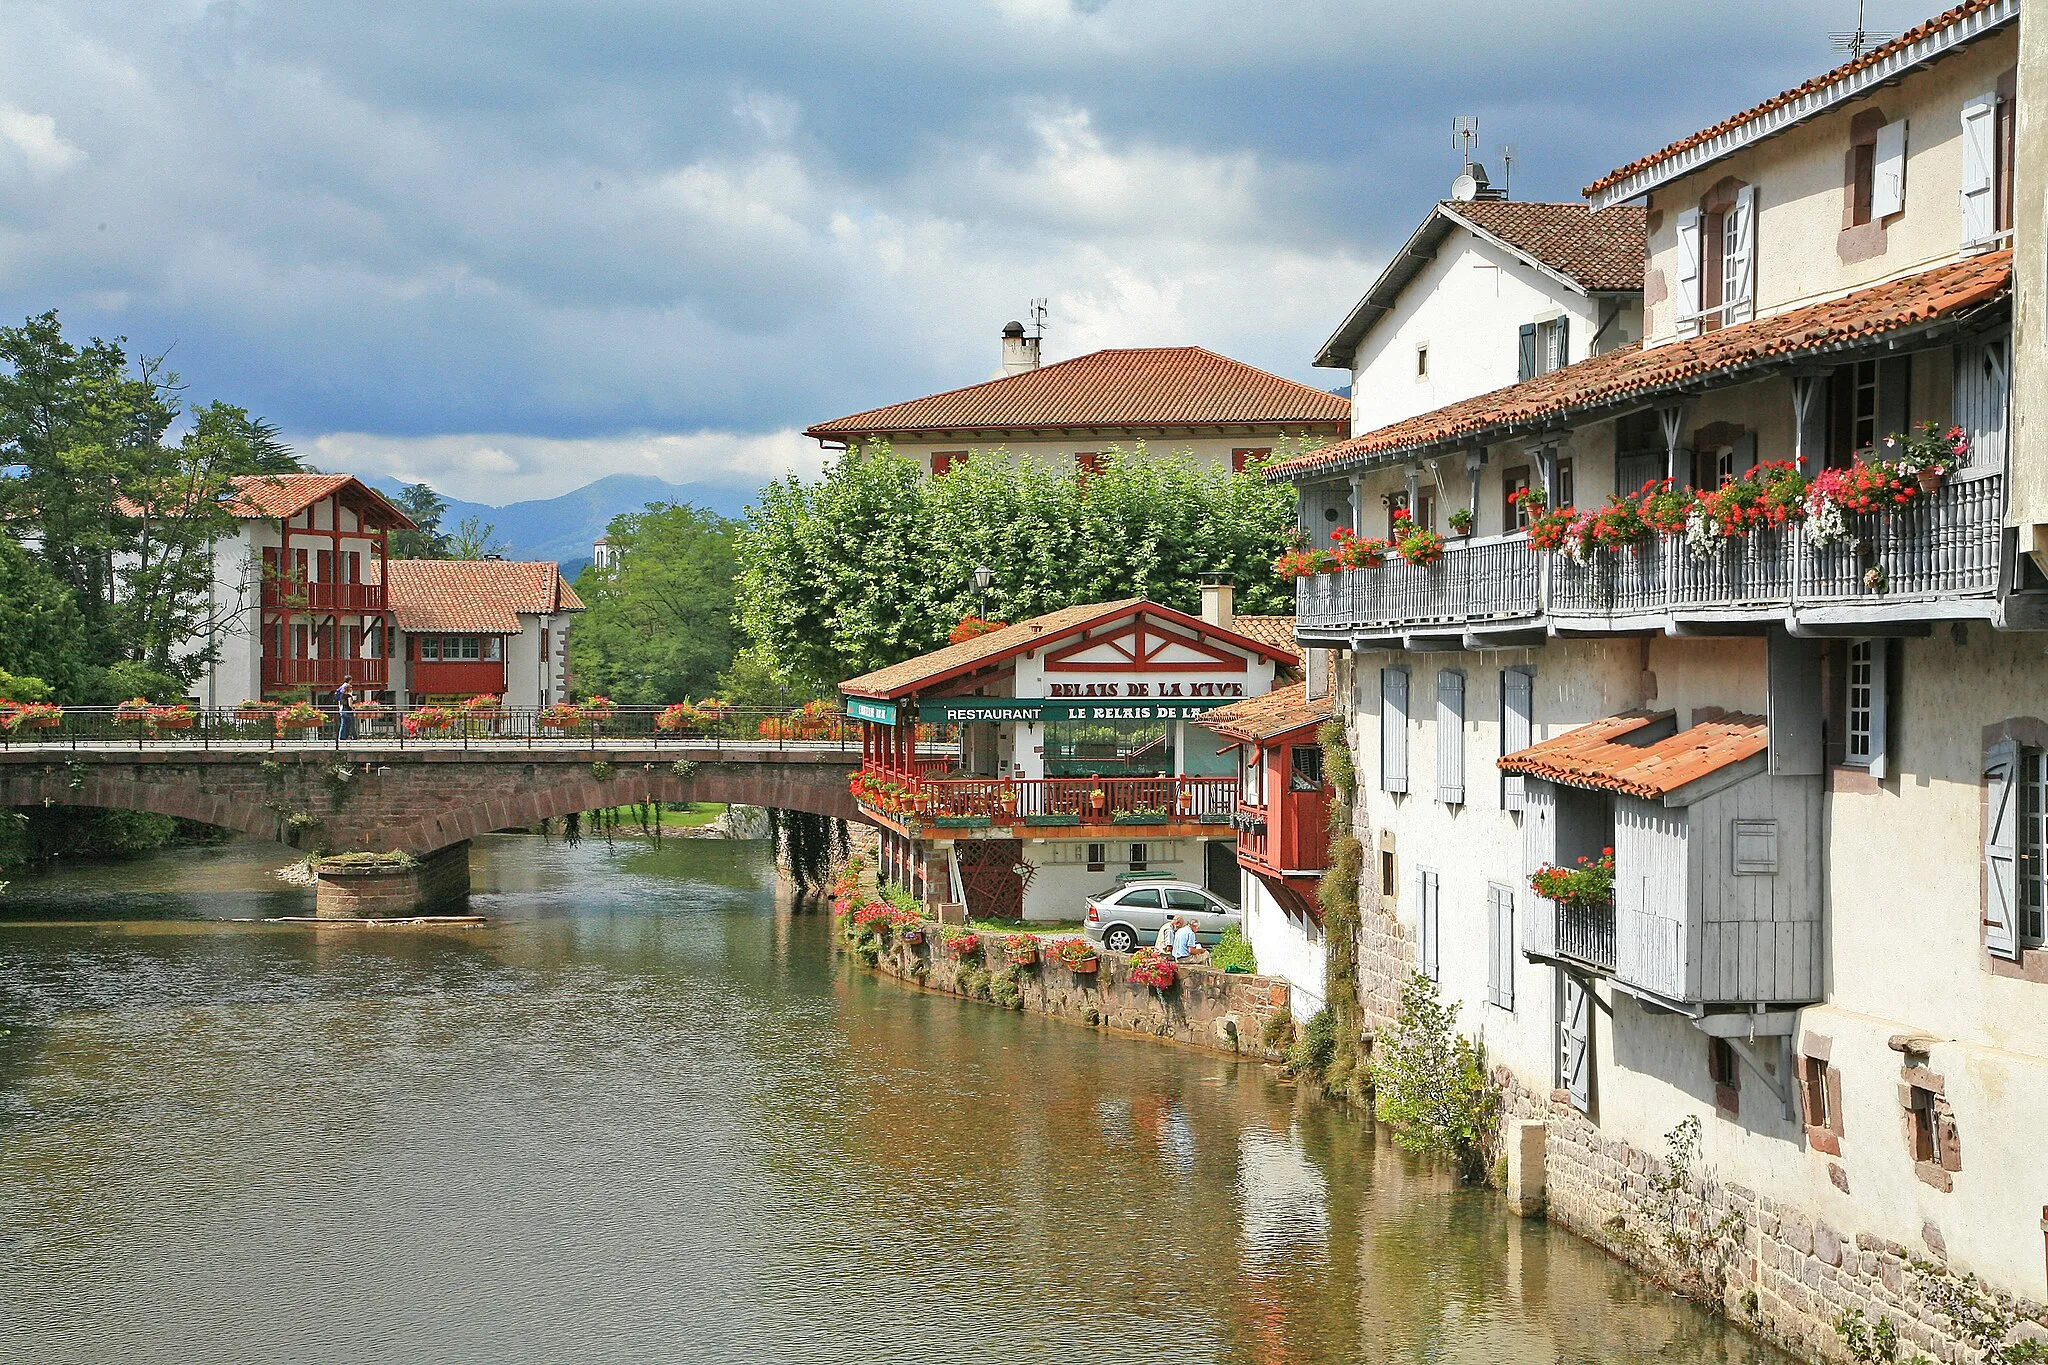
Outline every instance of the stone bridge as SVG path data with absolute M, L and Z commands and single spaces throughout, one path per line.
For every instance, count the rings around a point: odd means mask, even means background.
M 0 808 L 56 805 L 125 809 L 185 818 L 318 852 L 403 852 L 421 862 L 407 874 L 334 870 L 353 892 L 321 875 L 320 913 L 344 913 L 342 902 L 368 895 L 362 909 L 406 909 L 452 898 L 467 889 L 467 842 L 476 835 L 585 811 L 646 801 L 746 803 L 851 820 L 862 818 L 846 786 L 860 754 L 837 744 L 691 747 L 670 742 L 655 746 L 619 741 L 550 746 L 396 746 L 370 741 L 357 745 L 204 747 L 194 744 L 24 746 L 0 751 Z

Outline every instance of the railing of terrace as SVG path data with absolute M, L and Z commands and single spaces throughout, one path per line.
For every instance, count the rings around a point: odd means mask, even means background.
M 618 707 L 605 713 L 568 706 L 541 709 L 500 707 L 467 711 L 442 707 L 357 709 L 350 737 L 344 740 L 336 711 L 321 707 L 319 725 L 279 730 L 275 708 L 192 709 L 188 718 L 177 708 L 158 708 L 159 716 L 115 707 L 65 707 L 54 725 L 21 720 L 8 724 L 8 713 L 0 709 L 0 748 L 77 748 L 92 747 L 309 748 L 364 744 L 376 747 L 645 747 L 823 750 L 858 756 L 862 749 L 859 725 L 833 713 L 737 706 L 678 730 L 660 729 L 661 707 Z M 955 727 L 920 727 L 919 754 L 940 758 L 958 753 Z
M 1616 921 L 1614 906 L 1610 903 L 1599 907 L 1585 907 L 1556 904 L 1556 951 L 1559 956 L 1610 972 L 1616 968 Z
M 919 815 L 1023 820 L 1052 817 L 1076 817 L 1076 823 L 1112 823 L 1119 817 L 1158 817 L 1227 823 L 1236 806 L 1237 777 L 1161 777 L 1086 777 L 1038 779 L 923 778 L 914 783 L 911 800 Z
M 1418 567 L 1392 560 L 1381 567 L 1303 578 L 1297 589 L 1298 626 L 1308 630 L 1367 631 L 1536 617 L 1598 617 L 1683 611 L 1930 599 L 1996 592 L 1999 577 L 2004 503 L 2003 475 L 1945 482 L 1935 493 L 1894 509 L 1851 519 L 1852 543 L 1816 548 L 1803 524 L 1759 530 L 1719 543 L 1710 555 L 1696 559 L 1682 536 L 1661 536 L 1620 550 L 1599 550 L 1583 565 L 1565 555 L 1531 553 L 1524 536 L 1451 546 L 1438 565 Z

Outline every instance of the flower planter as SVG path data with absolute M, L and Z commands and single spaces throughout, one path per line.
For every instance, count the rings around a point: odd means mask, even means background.
M 901 940 L 905 945 L 914 947 L 923 945 L 925 941 L 925 935 L 923 929 L 905 929 L 901 936 Z
M 1164 813 L 1119 813 L 1112 817 L 1112 825 L 1163 825 L 1169 823 L 1169 817 Z
M 1025 966 L 1035 965 L 1039 959 L 1039 953 L 1035 946 L 1020 948 L 1011 948 L 1006 950 L 1008 960 L 1012 965 Z
M 1943 480 L 1944 471 L 1938 468 L 1930 468 L 1919 471 L 1917 478 L 1918 485 L 1922 493 L 1930 495 L 1938 491 Z
M 1077 813 L 1027 815 L 1023 822 L 1028 826 L 1078 826 L 1081 822 Z
M 1078 976 L 1093 975 L 1099 971 L 1100 961 L 1096 957 L 1080 961 L 1068 961 L 1063 963 L 1071 973 Z
M 1233 823 L 1232 817 L 1229 813 L 1221 812 L 1210 812 L 1196 816 L 1196 823 L 1203 825 L 1218 825 L 1227 826 Z
M 18 729 L 46 729 L 59 727 L 62 719 L 61 714 L 23 715 L 15 723 Z
M 188 715 L 176 717 L 151 717 L 147 727 L 153 731 L 177 731 L 193 729 L 194 717 Z

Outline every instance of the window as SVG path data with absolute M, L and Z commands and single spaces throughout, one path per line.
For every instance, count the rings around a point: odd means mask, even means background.
M 1885 759 L 1887 642 L 1879 638 L 1852 641 L 1847 652 L 1846 682 L 1847 686 L 1844 765 L 1868 769 L 1875 777 L 1884 777 Z
M 1128 866 L 1130 871 L 1143 871 L 1148 869 L 1148 846 L 1143 843 L 1131 843 L 1128 847 Z
M 1429 346 L 1420 344 L 1416 349 L 1416 378 L 1421 379 L 1427 379 L 1429 372 Z
M 1524 381 L 1562 368 L 1569 363 L 1569 318 L 1560 317 L 1521 326 L 1518 339 L 1518 381 Z
M 1503 527 L 1505 533 L 1526 528 L 1531 518 L 1528 508 L 1518 501 L 1519 496 L 1527 492 L 1531 486 L 1531 473 L 1527 465 L 1504 470 L 1502 478 L 1503 494 Z
M 1848 468 L 1857 453 L 1873 449 L 1885 438 L 1908 430 L 1910 388 L 1912 384 L 1912 364 L 1910 355 L 1851 363 L 1837 368 L 1830 379 L 1830 411 L 1827 465 L 1834 468 Z
M 1383 905 L 1389 907 L 1397 900 L 1398 876 L 1398 867 L 1395 851 L 1391 848 L 1383 848 L 1380 853 L 1380 881 Z
M 1689 335 L 1748 320 L 1754 314 L 1755 232 L 1756 203 L 1754 187 L 1730 181 L 1720 183 L 1702 199 L 1699 209 L 1682 212 L 1678 222 L 1680 255 L 1677 293 L 1679 335 Z
M 1160 909 L 1162 905 L 1160 889 L 1155 888 L 1146 888 L 1126 892 L 1114 902 L 1122 908 Z
M 1840 1155 L 1839 1139 L 1842 1131 L 1839 1075 L 1826 1058 L 1808 1055 L 1797 1059 L 1798 1080 L 1803 1118 L 1809 1147 L 1831 1155 Z
M 1936 1095 L 1932 1090 L 1918 1086 L 1911 1086 L 1909 1102 L 1909 1140 L 1912 1159 L 1916 1162 L 1940 1162 L 1940 1140 L 1935 1108 Z
M 1558 459 L 1556 463 L 1555 476 L 1555 495 L 1550 504 L 1555 507 L 1575 506 L 1575 491 L 1574 462 L 1570 457 Z
M 1301 793 L 1313 793 L 1321 791 L 1323 784 L 1323 752 L 1317 745 L 1295 745 L 1290 748 L 1290 791 Z
M 1876 123 L 1854 129 L 1849 161 L 1848 205 L 1847 222 L 1852 227 L 1885 220 L 1904 211 L 1903 196 L 1907 123 L 1903 119 L 1885 123 Z M 1882 116 L 1871 111 L 1872 118 Z
M 1206 895 L 1198 891 L 1182 888 L 1166 888 L 1164 892 L 1167 909 L 1175 913 L 1200 914 L 1217 914 L 1222 909 Z
M 1088 871 L 1095 872 L 1101 872 L 1106 870 L 1106 845 L 1099 843 L 1091 843 L 1086 845 L 1086 866 Z
M 2040 947 L 2048 940 L 2048 750 L 2033 748 L 2017 749 L 2019 812 L 2015 877 L 2019 915 L 2019 935 L 2022 946 Z
M 544 623 L 539 633 L 539 642 L 540 658 L 544 663 L 550 659 L 550 632 Z
M 1515 941 L 1513 891 L 1504 885 L 1492 883 L 1487 887 L 1489 922 L 1489 967 L 1488 1000 L 1490 1004 L 1512 1011 L 1515 1007 L 1514 990 L 1514 972 L 1517 947 Z
M 1730 1114 L 1739 1113 L 1740 1064 L 1732 1044 L 1725 1038 L 1711 1037 L 1708 1041 L 1708 1072 L 1715 1091 L 1716 1107 Z
M 943 475 L 958 462 L 965 461 L 968 451 L 938 451 L 931 454 L 931 472 L 934 477 Z
M 1241 798 L 1244 803 L 1255 806 L 1264 804 L 1263 794 L 1265 762 L 1263 752 L 1248 743 L 1241 751 L 1240 765 L 1241 781 Z
M 1962 239 L 1965 247 L 1986 247 L 2010 233 L 2013 219 L 2014 102 L 2010 96 L 1992 92 L 1966 100 L 1962 110 L 1962 168 L 1959 186 L 1962 210 Z
M 1849 221 L 1853 226 L 1871 223 L 1875 183 L 1876 150 L 1874 141 L 1856 143 L 1851 149 L 1850 183 L 1850 206 Z
M 1271 457 L 1272 452 L 1271 448 L 1243 448 L 1231 450 L 1231 466 L 1233 473 L 1243 473 L 1252 465 L 1264 462 Z

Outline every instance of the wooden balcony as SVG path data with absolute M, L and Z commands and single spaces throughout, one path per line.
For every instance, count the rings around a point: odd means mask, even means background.
M 486 695 L 503 696 L 506 691 L 505 665 L 500 661 L 435 662 L 415 661 L 409 665 L 408 690 L 415 696 L 463 696 Z
M 261 603 L 264 609 L 316 613 L 382 614 L 388 606 L 385 585 L 344 582 L 307 582 L 288 579 L 271 579 L 262 584 Z
M 1476 628 L 1547 617 L 1565 629 L 1635 628 L 1676 617 L 1762 619 L 1809 613 L 1845 619 L 1911 616 L 1941 602 L 1951 613 L 1956 598 L 1995 596 L 2001 568 L 2004 477 L 1946 481 L 1932 497 L 1851 522 L 1860 541 L 1816 549 L 1802 524 L 1763 530 L 1724 543 L 1711 557 L 1695 559 L 1679 535 L 1616 551 L 1601 551 L 1585 566 L 1561 555 L 1532 553 L 1523 537 L 1451 545 L 1440 564 L 1417 568 L 1392 559 L 1382 567 L 1302 578 L 1297 587 L 1297 627 L 1304 638 Z
M 949 777 L 907 779 L 902 773 L 872 766 L 863 770 L 875 777 L 900 782 L 911 790 L 901 811 L 885 812 L 910 825 L 941 828 L 951 822 L 981 821 L 991 824 L 1081 829 L 1126 828 L 1163 837 L 1197 824 L 1228 828 L 1236 805 L 1237 777 L 1080 777 L 1027 780 Z
M 265 657 L 262 662 L 262 685 L 266 692 L 300 687 L 331 688 L 338 686 L 344 678 L 352 678 L 358 692 L 380 690 L 388 685 L 388 662 L 385 658 L 329 659 L 282 659 Z
M 1240 864 L 1253 869 L 1281 876 L 1321 872 L 1327 865 L 1329 837 L 1328 830 L 1330 799 L 1323 792 L 1288 792 L 1268 806 L 1240 802 L 1235 823 L 1238 831 Z

